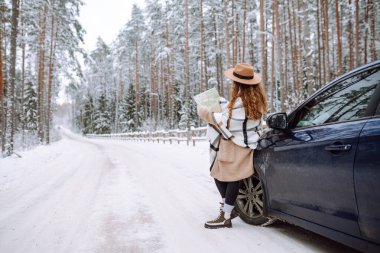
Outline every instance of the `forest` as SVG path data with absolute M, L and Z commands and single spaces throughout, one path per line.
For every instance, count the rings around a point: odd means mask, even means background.
M 16 147 L 50 143 L 55 113 L 58 107 L 57 96 L 64 83 L 70 100 L 68 105 L 74 127 L 83 134 L 119 133 L 143 130 L 186 128 L 200 125 L 193 96 L 215 86 L 221 96 L 229 98 L 229 84 L 222 72 L 240 62 L 250 63 L 262 77 L 268 98 L 269 112 L 290 111 L 304 99 L 340 75 L 359 66 L 378 59 L 380 53 L 379 2 L 372 0 L 213 0 L 145 0 L 144 9 L 134 4 L 130 20 L 126 23 L 112 43 L 106 44 L 99 36 L 95 50 L 86 53 L 82 47 L 83 30 L 78 20 L 83 3 L 79 0 L 0 0 L 0 113 L 2 154 L 11 154 Z M 77 62 L 83 56 L 83 64 Z

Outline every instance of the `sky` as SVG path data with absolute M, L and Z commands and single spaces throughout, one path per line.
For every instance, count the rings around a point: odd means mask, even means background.
M 144 6 L 144 1 L 142 0 L 84 0 L 85 5 L 82 6 L 80 14 L 79 20 L 86 32 L 84 39 L 85 44 L 84 47 L 87 50 L 91 50 L 95 49 L 96 41 L 99 36 L 109 45 L 116 37 L 119 31 L 120 31 L 130 18 L 133 4 L 137 3 L 142 9 Z
M 101 37 L 109 45 L 117 36 L 119 32 L 129 20 L 131 15 L 133 4 L 137 4 L 141 8 L 145 7 L 144 0 L 84 0 L 84 4 L 81 8 L 80 12 L 79 21 L 86 32 L 84 36 L 84 43 L 83 48 L 87 51 L 95 50 L 97 37 Z M 62 104 L 67 102 L 67 96 L 65 93 L 65 88 L 67 84 L 64 84 L 59 93 L 58 103 Z M 83 60 L 78 54 L 79 62 L 83 62 Z

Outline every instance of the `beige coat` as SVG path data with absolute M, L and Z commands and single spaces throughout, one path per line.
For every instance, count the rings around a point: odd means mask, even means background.
M 238 181 L 242 179 L 250 177 L 254 173 L 253 162 L 253 149 L 247 147 L 243 147 L 236 145 L 233 141 L 220 138 L 219 151 L 217 151 L 216 158 L 213 162 L 210 175 L 220 181 L 227 182 Z M 213 125 L 217 124 L 214 120 L 213 113 L 204 108 L 199 108 L 198 113 L 200 118 Z

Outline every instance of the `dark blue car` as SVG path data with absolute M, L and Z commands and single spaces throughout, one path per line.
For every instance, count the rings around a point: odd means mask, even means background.
M 354 70 L 338 78 L 313 95 L 288 115 L 284 113 L 278 113 L 268 116 L 267 123 L 270 129 L 262 137 L 258 150 L 255 151 L 254 164 L 256 172 L 254 176 L 243 181 L 236 205 L 242 219 L 250 224 L 259 225 L 267 222 L 269 216 L 281 219 L 335 240 L 364 252 L 380 252 L 380 59 Z

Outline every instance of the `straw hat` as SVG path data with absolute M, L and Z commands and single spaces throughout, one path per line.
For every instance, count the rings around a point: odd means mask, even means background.
M 260 83 L 261 81 L 261 77 L 256 73 L 254 71 L 252 66 L 246 63 L 238 63 L 235 67 L 227 70 L 224 73 L 225 76 L 234 81 L 247 85 L 256 85 Z

